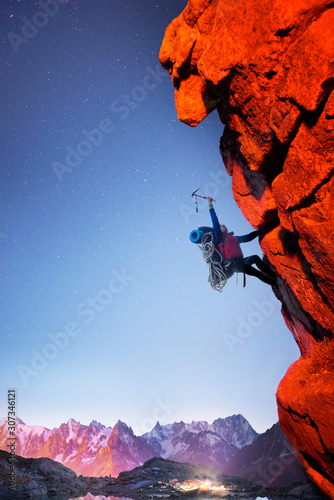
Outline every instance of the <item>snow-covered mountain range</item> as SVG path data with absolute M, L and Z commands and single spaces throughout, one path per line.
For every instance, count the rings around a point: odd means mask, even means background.
M 205 421 L 193 422 L 189 424 L 183 422 L 162 426 L 158 422 L 152 431 L 147 433 L 142 436 L 147 442 L 162 458 L 169 459 L 181 462 L 191 462 L 197 464 L 206 464 L 218 470 L 239 450 L 246 445 L 251 444 L 258 436 L 247 420 L 241 415 L 235 415 L 223 419 L 219 418 L 211 424 Z
M 131 428 L 119 420 L 114 427 L 107 427 L 93 420 L 87 427 L 72 419 L 51 430 L 44 427 L 25 425 L 19 418 L 16 422 L 16 455 L 32 458 L 44 457 L 53 459 L 72 469 L 78 474 L 86 476 L 117 476 L 120 472 L 133 469 L 153 457 L 161 457 L 182 462 L 189 462 L 208 465 L 218 470 L 242 447 L 252 443 L 258 436 L 247 420 L 241 415 L 235 415 L 222 419 L 217 419 L 212 424 L 202 421 L 187 424 L 182 422 L 161 426 L 158 422 L 153 430 L 141 436 L 135 436 Z M 0 449 L 7 451 L 7 419 L 0 419 Z

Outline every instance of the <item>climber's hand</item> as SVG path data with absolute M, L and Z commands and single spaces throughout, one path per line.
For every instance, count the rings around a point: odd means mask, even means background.
M 208 203 L 208 204 L 212 204 L 213 199 L 210 197 L 205 198 L 207 199 Z

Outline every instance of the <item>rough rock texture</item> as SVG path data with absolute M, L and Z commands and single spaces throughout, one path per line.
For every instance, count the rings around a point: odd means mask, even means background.
M 327 362 L 327 371 L 310 372 L 319 344 L 333 337 L 334 313 L 334 242 L 333 229 L 334 177 L 334 8 L 331 0 L 261 0 L 189 0 L 187 7 L 167 28 L 160 53 L 160 62 L 170 72 L 175 91 L 175 101 L 179 119 L 193 127 L 216 108 L 226 128 L 219 144 L 226 170 L 233 178 L 232 186 L 235 199 L 243 213 L 255 228 L 265 228 L 261 244 L 265 257 L 277 274 L 277 286 L 274 291 L 282 303 L 282 313 L 301 350 L 301 357 L 287 373 L 280 385 L 277 395 L 280 423 L 289 439 L 299 450 L 309 475 L 329 497 L 334 498 L 334 362 Z M 326 342 L 327 352 L 333 351 Z
M 85 495 L 87 492 L 87 485 L 83 478 L 78 478 L 76 474 L 71 469 L 67 468 L 60 464 L 47 458 L 40 458 L 36 459 L 28 458 L 24 458 L 17 455 L 13 464 L 13 459 L 8 452 L 0 450 L 0 499 L 13 498 L 45 498 L 48 494 L 48 498 L 57 495 L 69 498 L 72 496 Z M 15 474 L 11 477 L 10 472 L 14 470 Z M 10 477 L 13 479 L 13 484 L 9 482 Z M 11 484 L 14 489 L 14 493 L 10 488 Z

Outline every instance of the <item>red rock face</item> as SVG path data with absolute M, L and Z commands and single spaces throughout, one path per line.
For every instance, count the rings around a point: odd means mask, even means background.
M 225 167 L 233 179 L 232 186 L 235 200 L 245 216 L 255 228 L 262 228 L 268 223 L 275 228 L 267 231 L 261 242 L 265 257 L 277 274 L 278 287 L 274 291 L 282 303 L 282 313 L 301 350 L 301 357 L 287 373 L 279 387 L 277 395 L 280 423 L 291 442 L 298 448 L 310 476 L 329 497 L 334 498 L 334 354 L 334 349 L 329 349 L 326 374 L 314 360 L 324 340 L 333 338 L 334 312 L 334 100 L 334 11 L 332 1 L 310 0 L 261 0 L 189 0 L 187 7 L 167 28 L 160 53 L 160 62 L 170 72 L 175 91 L 175 101 L 179 119 L 189 125 L 195 126 L 216 108 L 225 127 L 220 147 Z

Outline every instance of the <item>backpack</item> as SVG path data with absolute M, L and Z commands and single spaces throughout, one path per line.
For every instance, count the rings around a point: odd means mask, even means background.
M 240 272 L 237 265 L 237 258 L 232 257 L 225 260 L 214 235 L 213 227 L 200 227 L 190 233 L 190 239 L 192 242 L 197 244 L 202 253 L 204 259 L 209 267 L 209 274 L 208 281 L 214 290 L 221 292 L 227 281 L 235 272 Z M 246 285 L 245 275 L 244 273 L 243 287 Z M 224 251 L 224 244 L 223 246 L 223 253 Z
M 199 244 L 198 245 L 202 253 L 204 259 L 209 266 L 209 274 L 208 281 L 214 290 L 221 292 L 227 281 L 234 273 L 234 267 L 229 259 L 225 261 L 217 243 L 212 228 L 198 228 L 204 233 Z M 206 229 L 206 231 L 202 230 Z

